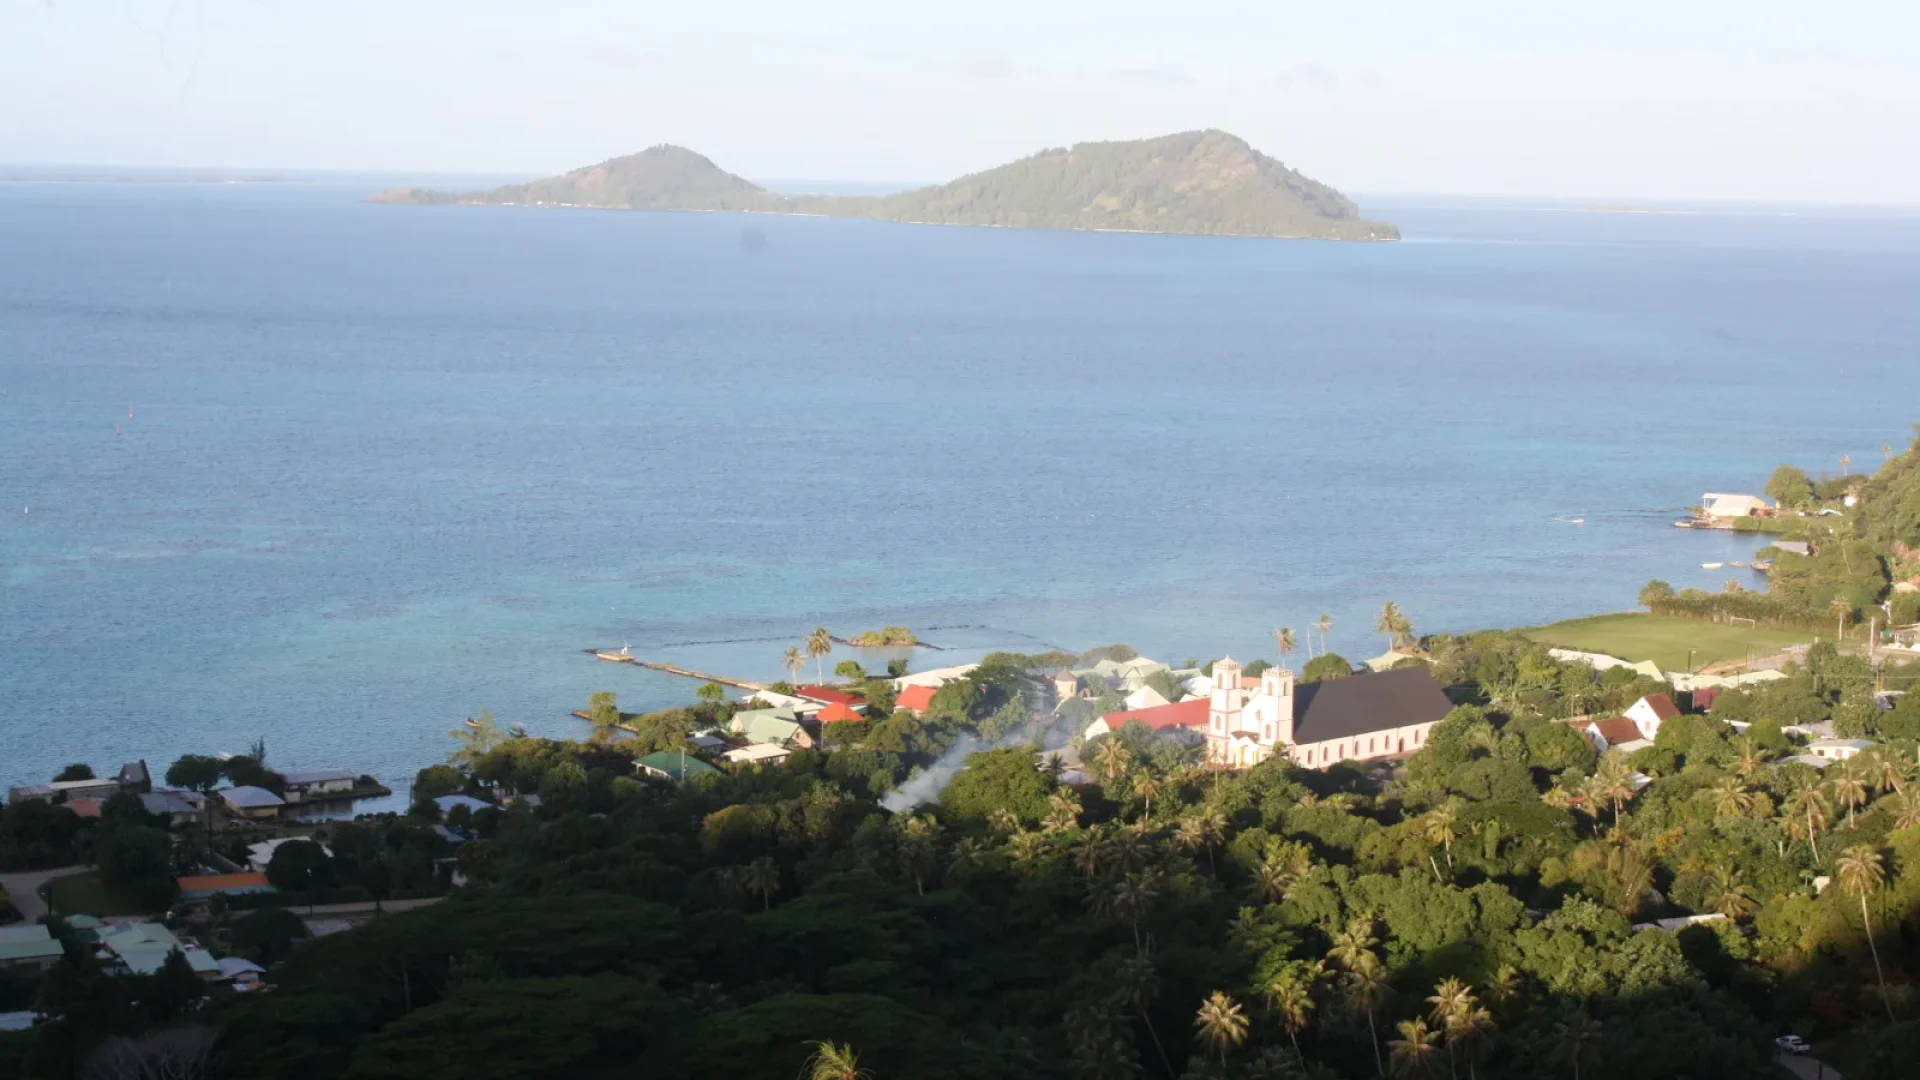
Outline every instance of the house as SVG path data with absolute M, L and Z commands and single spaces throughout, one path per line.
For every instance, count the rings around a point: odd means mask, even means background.
M 931 707 L 936 690 L 934 687 L 918 684 L 913 684 L 902 688 L 897 695 L 894 704 L 896 710 L 905 709 L 921 713 L 927 712 Z
M 727 745 L 726 740 L 710 732 L 699 732 L 688 736 L 687 741 L 688 745 L 699 751 L 711 751 L 721 749 Z
M 1604 753 L 1611 749 L 1617 749 L 1627 753 L 1652 745 L 1651 741 L 1645 738 L 1634 721 L 1626 717 L 1614 717 L 1601 720 L 1577 722 L 1571 726 L 1588 738 L 1598 752 Z
M 1799 764 L 1808 766 L 1818 770 L 1823 770 L 1833 763 L 1830 759 L 1813 754 L 1799 754 L 1780 759 L 1780 764 Z
M 31 1011 L 0 1012 L 0 1033 L 11 1033 L 29 1031 L 41 1018 L 40 1014 Z
M 1634 662 L 1606 654 L 1561 648 L 1549 648 L 1548 653 L 1552 659 L 1565 663 L 1586 663 L 1597 672 L 1604 672 L 1617 667 L 1627 667 L 1639 674 L 1660 681 L 1670 681 L 1670 677 L 1651 661 Z
M 137 794 L 150 791 L 152 785 L 150 772 L 144 759 L 135 762 L 124 764 L 117 775 L 116 781 L 120 788 Z
M 721 756 L 724 761 L 737 764 L 776 765 L 784 761 L 790 756 L 792 751 L 784 747 L 770 743 L 757 743 L 725 752 Z
M 433 802 L 443 817 L 457 807 L 465 807 L 471 814 L 494 808 L 492 804 L 464 794 L 453 794 L 434 798 Z
M 768 708 L 779 709 L 790 712 L 793 718 L 805 720 L 815 715 L 824 707 L 823 703 L 806 698 L 764 690 L 754 693 L 743 701 L 743 705 L 758 703 L 757 707 L 743 710 L 749 712 L 761 711 Z
M 1149 685 L 1144 685 L 1125 696 L 1124 702 L 1128 710 L 1138 710 L 1158 707 L 1173 704 L 1161 692 Z
M 635 760 L 636 770 L 642 774 L 679 783 L 689 778 L 704 775 L 717 775 L 720 771 L 707 762 L 685 753 L 669 751 L 658 751 Z
M 1426 657 L 1417 654 L 1396 649 L 1391 649 L 1377 657 L 1364 661 L 1365 666 L 1371 671 L 1377 673 L 1393 670 L 1397 665 L 1406 660 L 1413 660 L 1426 661 Z
M 1702 495 L 1701 510 L 1706 517 L 1717 519 L 1727 519 L 1769 515 L 1772 511 L 1762 497 L 1744 494 L 1706 493 Z
M 289 770 L 282 774 L 285 781 L 285 801 L 291 805 L 328 797 L 336 798 L 351 794 L 357 783 L 357 776 L 350 769 Z
M 1065 701 L 1078 695 L 1080 688 L 1079 678 L 1070 671 L 1065 669 L 1061 669 L 1052 673 L 1048 678 L 1057 700 Z
M 1639 730 L 1642 738 L 1650 741 L 1656 739 L 1662 723 L 1680 716 L 1681 712 L 1668 694 L 1661 693 L 1642 697 L 1625 711 L 1625 715 Z
M 1802 556 L 1811 556 L 1813 552 L 1810 543 L 1802 541 L 1775 540 L 1771 546 L 1782 552 Z
M 16 805 L 23 802 L 34 801 L 50 802 L 54 801 L 55 793 L 50 785 L 23 785 L 9 788 L 8 801 L 10 805 Z
M 47 926 L 40 924 L 0 926 L 0 969 L 20 969 L 43 970 L 50 967 L 64 955 L 64 945 L 52 936 Z
M 896 692 L 900 692 L 911 686 L 923 686 L 934 689 L 965 677 L 978 667 L 977 663 L 945 667 L 906 675 L 891 680 Z
M 89 819 L 100 819 L 103 804 L 100 799 L 93 797 L 79 797 L 69 799 L 65 805 L 76 816 Z
M 817 685 L 804 685 L 796 688 L 796 694 L 824 706 L 841 705 L 857 713 L 864 712 L 866 705 L 864 698 L 858 694 L 843 691 L 835 688 Z
M 233 815 L 252 820 L 263 820 L 279 817 L 286 803 L 281 797 L 264 788 L 248 785 L 221 790 L 215 793 L 222 801 L 227 811 Z
M 1849 739 L 1823 738 L 1810 743 L 1807 748 L 1809 753 L 1829 761 L 1846 761 L 1877 745 L 1875 741 L 1864 739 Z
M 265 969 L 249 960 L 237 957 L 229 957 L 218 960 L 217 964 L 221 980 L 234 983 L 236 989 L 248 990 L 257 988 L 261 982 L 265 973 Z
M 99 945 L 129 972 L 139 975 L 152 975 L 160 971 L 170 953 L 179 951 L 196 975 L 204 979 L 217 979 L 221 976 L 218 963 L 207 951 L 195 944 L 183 943 L 165 927 L 157 923 L 130 922 L 121 924 L 101 936 Z
M 52 791 L 54 802 L 69 801 L 75 798 L 91 798 L 103 801 L 121 790 L 118 778 L 98 778 L 89 780 L 53 781 L 44 786 Z
M 734 714 L 729 723 L 731 733 L 744 736 L 752 742 L 785 745 L 796 740 L 803 745 L 810 745 L 812 741 L 799 721 L 798 715 L 789 709 L 776 708 L 743 711 Z
M 274 853 L 284 844 L 304 842 L 319 843 L 306 837 L 281 837 L 249 845 L 246 850 L 247 854 L 247 865 L 251 871 L 264 873 L 270 864 Z M 331 851 L 322 843 L 320 851 L 331 857 Z
M 189 904 L 204 903 L 217 893 L 230 896 L 277 892 L 267 880 L 262 863 L 260 871 L 253 872 L 179 877 L 176 882 L 179 889 L 179 901 Z
M 199 823 L 203 808 L 193 800 L 202 797 L 181 792 L 162 790 L 143 793 L 138 796 L 147 815 L 166 818 L 170 829 Z
M 1129 692 L 1145 686 L 1147 677 L 1158 671 L 1171 671 L 1169 665 L 1141 657 L 1125 661 L 1104 659 L 1088 668 L 1075 669 L 1070 673 L 1085 681 L 1090 688 L 1098 692 L 1110 689 L 1118 689 Z
M 1187 701 L 1139 709 L 1131 709 L 1098 717 L 1084 730 L 1083 743 L 1098 737 L 1116 732 L 1129 723 L 1141 723 L 1158 735 L 1164 735 L 1180 741 L 1196 743 L 1201 741 L 1207 722 L 1209 702 L 1205 697 Z
M 835 702 L 825 707 L 816 714 L 815 719 L 823 725 L 830 723 L 859 721 L 865 718 L 857 710 L 843 703 Z
M 1241 665 L 1227 657 L 1214 665 L 1206 734 L 1208 762 L 1231 768 L 1249 768 L 1278 753 L 1305 767 L 1323 768 L 1341 761 L 1391 757 L 1415 752 L 1424 744 L 1431 729 L 1453 707 L 1427 668 L 1411 668 L 1297 686 L 1292 671 L 1279 667 L 1264 670 L 1253 690 L 1244 685 Z

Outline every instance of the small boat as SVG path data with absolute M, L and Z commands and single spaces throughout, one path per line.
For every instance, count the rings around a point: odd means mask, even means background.
M 631 655 L 627 645 L 623 645 L 622 649 L 617 652 L 598 651 L 594 654 L 598 659 L 609 662 L 622 663 L 630 663 L 635 662 L 635 658 Z
M 512 736 L 516 738 L 528 738 L 528 732 L 524 724 L 520 724 L 516 723 L 510 727 L 509 731 Z
M 467 718 L 464 722 L 469 729 L 479 729 L 481 725 L 479 721 L 475 718 Z
M 1749 564 L 1744 561 L 1732 561 L 1729 565 L 1735 568 L 1748 568 Z
M 1754 560 L 1750 565 L 1750 569 L 1760 572 L 1769 572 L 1773 564 L 1772 560 Z
M 1723 568 L 1725 564 L 1722 562 L 1707 562 L 1701 564 L 1702 569 L 1711 570 L 1717 570 Z

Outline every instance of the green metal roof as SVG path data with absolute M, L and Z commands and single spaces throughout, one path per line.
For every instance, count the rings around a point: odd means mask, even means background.
M 679 781 L 688 776 L 720 772 L 714 766 L 690 754 L 684 755 L 677 751 L 661 751 L 647 755 L 636 760 L 636 766 L 664 773 L 671 779 Z

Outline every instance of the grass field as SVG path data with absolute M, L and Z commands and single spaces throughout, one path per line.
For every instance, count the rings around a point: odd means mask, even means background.
M 95 872 L 55 878 L 50 884 L 50 905 L 53 912 L 60 915 L 89 914 L 99 916 L 151 914 L 151 910 L 108 889 Z
M 1658 616 L 1641 613 L 1620 613 L 1569 620 L 1523 631 L 1531 638 L 1554 646 L 1608 654 L 1634 661 L 1651 660 L 1667 671 L 1688 671 L 1689 651 L 1695 668 L 1725 660 L 1742 660 L 1755 650 L 1771 652 L 1786 646 L 1811 641 L 1812 632 L 1776 628 L 1731 626 L 1676 616 Z

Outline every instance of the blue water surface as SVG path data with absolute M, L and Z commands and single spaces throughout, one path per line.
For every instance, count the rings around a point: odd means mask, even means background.
M 1153 656 L 1265 655 L 1271 629 L 1333 615 L 1332 647 L 1354 658 L 1379 652 L 1369 615 L 1391 598 L 1425 631 L 1522 624 L 1629 606 L 1647 578 L 1716 588 L 1755 542 L 1669 527 L 1703 490 L 1757 490 L 1775 463 L 1870 466 L 1920 418 L 1920 216 L 1900 211 L 1704 207 L 1682 214 L 1597 214 L 1569 206 L 1381 198 L 1366 209 L 1403 226 L 1405 243 L 1376 245 L 921 227 L 787 217 L 369 205 L 355 184 L 86 184 L 0 183 L 0 784 L 43 780 L 62 764 L 241 750 L 258 735 L 279 767 L 346 766 L 397 782 L 448 751 L 447 730 L 481 707 L 547 735 L 580 734 L 567 712 L 604 688 L 632 709 L 686 700 L 688 682 L 596 662 L 580 650 L 630 643 L 636 654 L 747 677 L 777 678 L 782 649 L 809 629 L 909 624 L 949 651 L 920 653 L 921 667 L 1009 648 L 1130 641 Z

